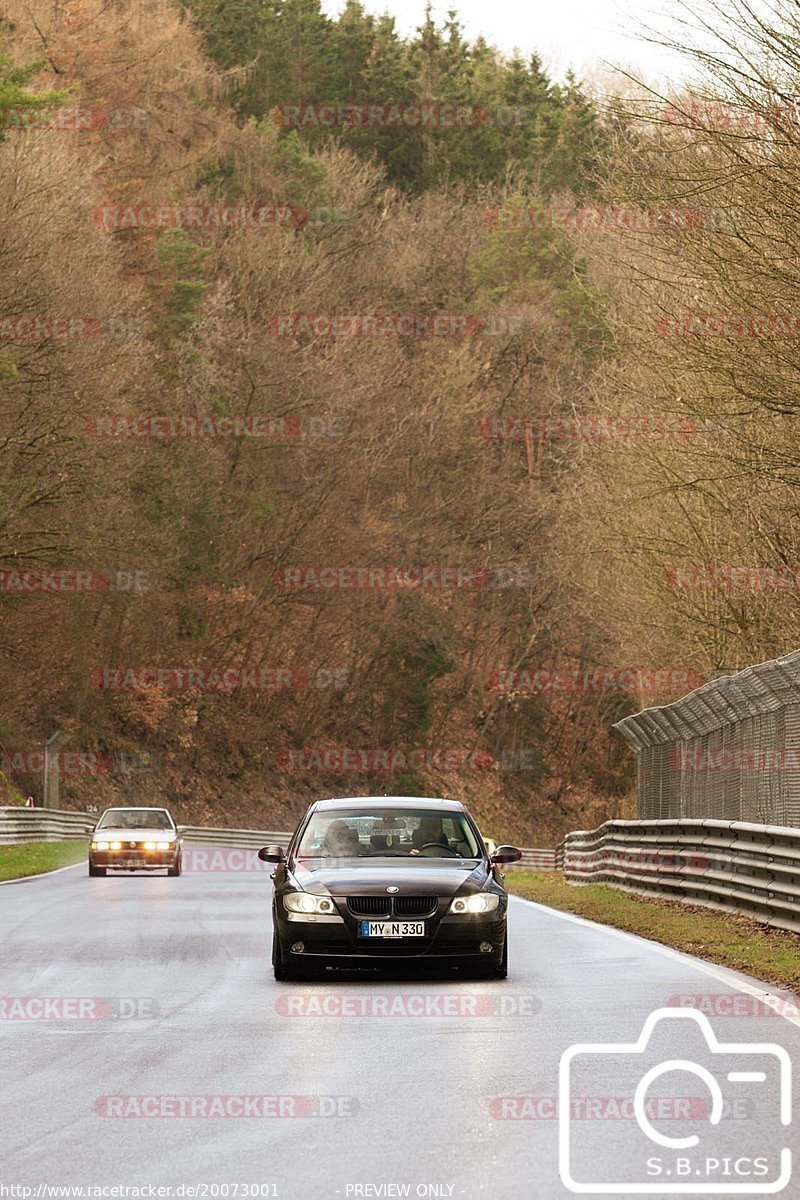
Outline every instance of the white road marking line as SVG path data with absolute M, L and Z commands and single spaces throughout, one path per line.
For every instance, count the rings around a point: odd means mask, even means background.
M 794 1015 L 785 1012 L 786 1000 L 737 978 L 731 971 L 650 940 L 635 934 L 606 925 L 517 896 L 511 895 L 512 900 L 529 905 L 548 914 L 575 924 L 606 932 L 610 935 L 626 941 L 635 940 L 653 952 L 691 967 L 723 984 L 755 998 L 795 1027 L 800 1028 L 800 1014 Z
M 8 880 L 0 881 L 0 886 L 23 883 L 32 881 L 53 875 L 82 866 L 86 866 L 86 862 L 82 861 L 77 863 L 64 867 L 27 876 L 23 876 Z

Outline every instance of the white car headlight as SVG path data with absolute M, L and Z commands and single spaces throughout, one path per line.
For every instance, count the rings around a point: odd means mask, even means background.
M 290 912 L 331 914 L 335 913 L 333 901 L 326 897 L 322 897 L 303 892 L 287 893 L 283 898 L 286 909 Z
M 162 850 L 166 850 L 172 848 L 174 844 L 174 839 L 172 840 L 168 840 L 158 841 L 155 845 L 157 849 Z
M 478 894 L 455 898 L 451 903 L 448 913 L 457 915 L 462 914 L 490 913 L 495 911 L 499 904 L 499 897 L 491 893 L 476 893 Z
M 106 850 L 109 848 L 109 841 L 93 841 L 91 845 L 93 849 Z

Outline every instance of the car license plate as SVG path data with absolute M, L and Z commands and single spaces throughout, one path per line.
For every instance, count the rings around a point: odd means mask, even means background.
M 365 937 L 394 938 L 411 937 L 425 937 L 425 923 L 421 921 L 412 922 L 404 921 L 370 921 L 362 920 L 360 924 L 360 936 Z

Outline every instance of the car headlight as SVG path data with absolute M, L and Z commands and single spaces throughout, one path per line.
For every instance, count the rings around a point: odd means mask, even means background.
M 174 841 L 167 840 L 163 840 L 158 842 L 154 844 L 157 849 L 162 850 L 167 850 L 173 847 Z M 151 846 L 148 844 L 148 848 Z
M 335 913 L 335 908 L 331 899 L 302 892 L 293 892 L 285 895 L 283 899 L 286 909 L 291 912 L 302 913 Z
M 122 845 L 121 841 L 113 841 L 107 844 L 109 848 L 113 850 L 117 850 L 121 849 Z
M 465 914 L 488 913 L 495 911 L 499 904 L 499 898 L 496 894 L 488 893 L 480 893 L 473 895 L 459 897 L 453 900 L 448 910 L 449 914 Z
M 151 841 L 144 843 L 144 849 L 147 851 L 151 851 L 156 849 L 156 843 Z
M 109 841 L 92 841 L 91 846 L 92 849 L 106 850 L 109 849 Z

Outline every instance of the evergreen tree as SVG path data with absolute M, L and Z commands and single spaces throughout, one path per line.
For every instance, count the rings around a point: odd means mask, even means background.
M 468 43 L 455 10 L 449 10 L 443 26 L 438 26 L 429 3 L 415 35 L 404 41 L 398 35 L 392 17 L 368 14 L 360 0 L 349 0 L 335 21 L 324 16 L 317 0 L 188 0 L 205 32 L 206 49 L 223 67 L 248 64 L 248 73 L 235 98 L 241 115 L 263 118 L 277 106 L 337 102 L 365 106 L 452 105 L 461 111 L 457 124 L 438 124 L 435 119 L 418 124 L 345 121 L 331 125 L 317 123 L 312 111 L 300 134 L 312 148 L 327 136 L 337 136 L 364 158 L 379 158 L 391 183 L 415 193 L 445 181 L 487 182 L 503 177 L 510 167 L 547 193 L 569 187 L 577 193 L 587 190 L 601 132 L 595 111 L 572 74 L 559 87 L 549 79 L 537 54 L 526 60 L 516 53 L 506 60 L 482 38 Z

